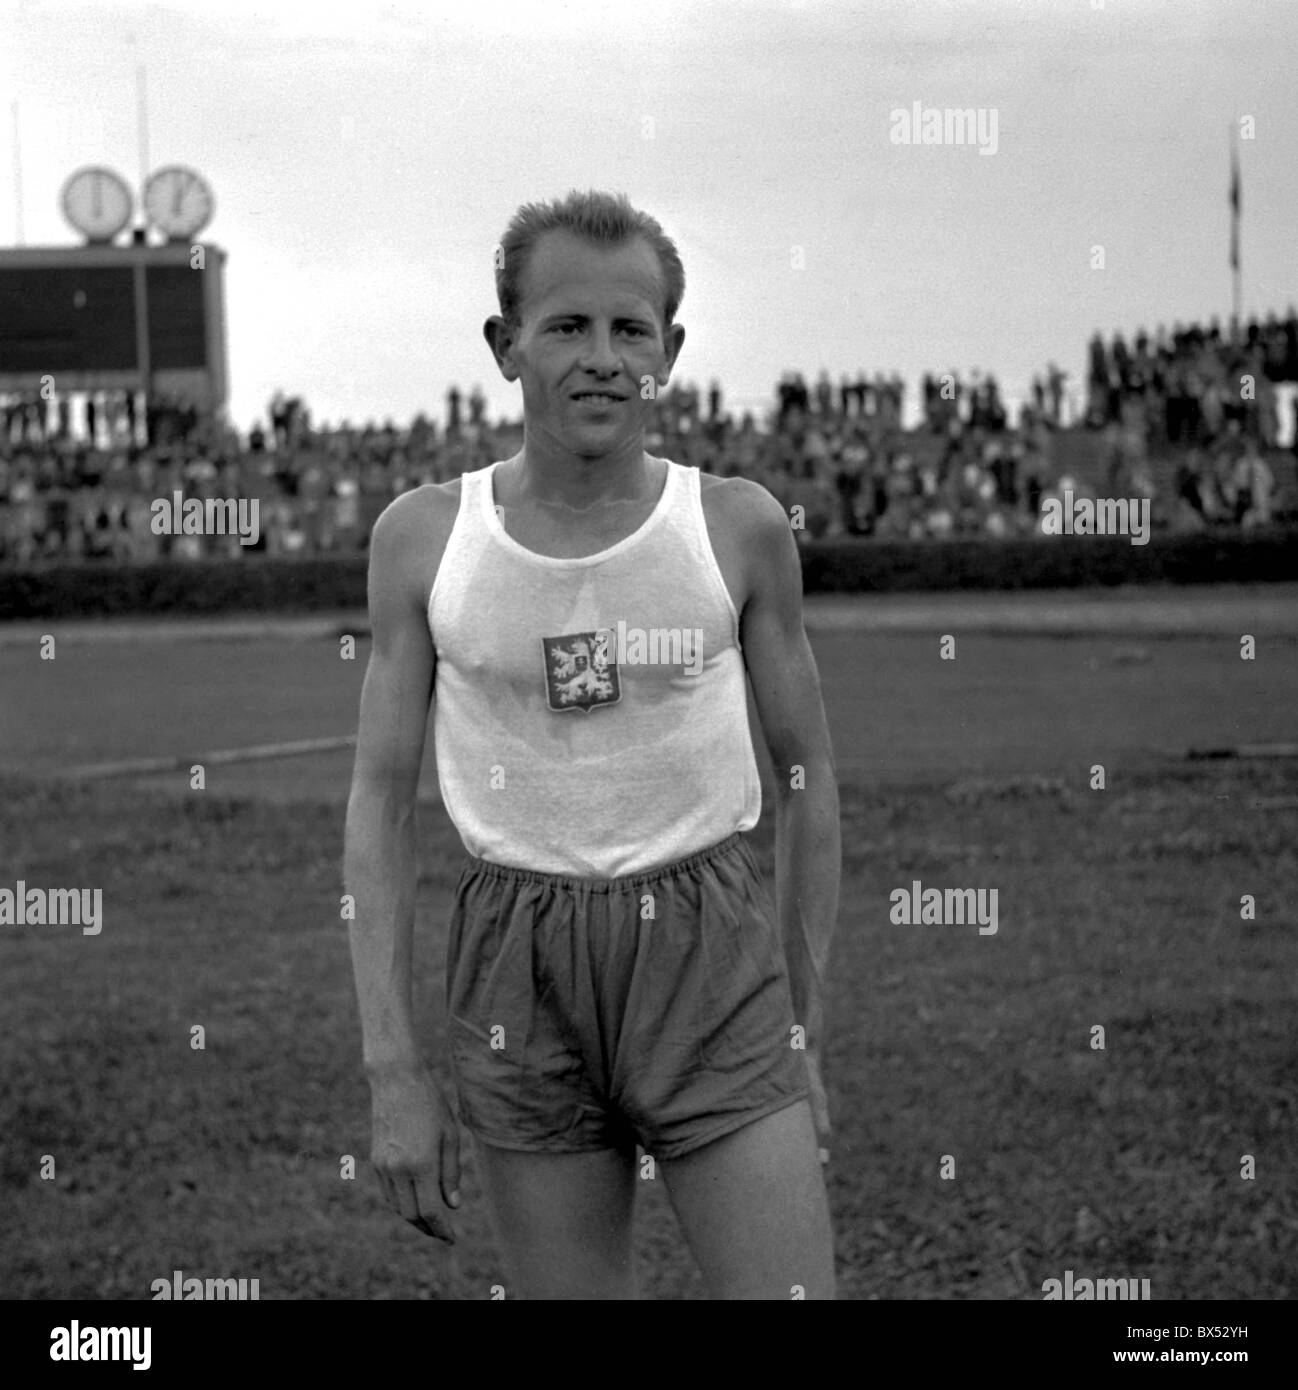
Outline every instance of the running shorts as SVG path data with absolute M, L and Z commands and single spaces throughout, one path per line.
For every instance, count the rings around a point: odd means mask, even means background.
M 665 1160 L 680 1156 L 809 1095 L 805 1053 L 799 1048 L 783 951 L 764 884 L 746 839 L 739 831 L 712 847 L 661 867 L 612 880 L 553 875 L 467 857 L 456 890 L 448 950 L 447 986 L 450 1047 L 462 1121 L 483 1142 L 514 1151 L 569 1153 L 636 1147 Z

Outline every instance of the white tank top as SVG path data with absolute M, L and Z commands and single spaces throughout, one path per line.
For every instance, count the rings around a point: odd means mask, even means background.
M 434 721 L 436 758 L 442 799 L 468 853 L 488 861 L 548 873 L 612 879 L 675 861 L 757 824 L 762 792 L 750 736 L 737 611 L 719 569 L 705 525 L 698 470 L 668 461 L 664 489 L 653 512 L 636 532 L 606 550 L 581 558 L 551 558 L 529 551 L 507 534 L 495 510 L 492 478 L 498 463 L 462 475 L 459 511 L 430 593 L 428 619 L 436 654 Z

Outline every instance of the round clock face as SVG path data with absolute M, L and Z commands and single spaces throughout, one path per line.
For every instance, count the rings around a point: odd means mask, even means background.
M 182 239 L 193 237 L 209 223 L 214 210 L 214 200 L 209 186 L 197 173 L 183 166 L 169 166 L 158 170 L 150 176 L 143 189 L 143 205 L 151 223 L 171 239 Z
M 93 165 L 74 173 L 64 186 L 61 200 L 64 213 L 70 223 L 91 241 L 110 241 L 129 223 L 134 201 L 130 188 L 122 178 L 110 169 Z

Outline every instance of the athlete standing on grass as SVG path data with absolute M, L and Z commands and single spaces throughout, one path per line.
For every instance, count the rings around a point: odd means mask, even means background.
M 645 453 L 648 400 L 666 385 L 685 336 L 674 320 L 684 287 L 679 255 L 656 221 L 611 195 L 573 193 L 560 203 L 523 206 L 507 228 L 496 270 L 500 311 L 484 328 L 503 377 L 522 384 L 526 442 L 517 457 L 398 497 L 373 528 L 369 583 L 373 647 L 365 680 L 346 836 L 346 881 L 357 903 L 351 939 L 373 1113 L 373 1158 L 389 1204 L 426 1234 L 452 1241 L 461 1138 L 454 1105 L 419 1057 L 411 1006 L 416 794 L 430 700 L 442 797 L 468 853 L 455 895 L 447 963 L 449 1034 L 461 1118 L 475 1137 L 481 1174 L 506 1271 L 506 1297 L 635 1298 L 632 1239 L 637 1143 L 654 1158 L 711 1295 L 720 1298 L 834 1297 L 832 1239 L 822 1170 L 830 1128 L 819 1063 L 824 974 L 840 885 L 838 797 L 818 678 L 802 622 L 800 562 L 784 509 L 756 482 L 717 478 Z M 746 718 L 745 669 L 775 769 L 776 912 L 744 836 L 760 816 L 760 785 Z

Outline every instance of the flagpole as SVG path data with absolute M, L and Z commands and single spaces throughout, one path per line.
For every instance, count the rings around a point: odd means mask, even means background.
M 1237 250 L 1236 259 L 1232 277 L 1233 284 L 1232 291 L 1233 316 L 1238 330 L 1241 319 L 1241 297 L 1242 299 L 1240 257 Z
M 1241 306 L 1242 300 L 1240 239 L 1241 182 L 1238 161 L 1237 131 L 1232 123 L 1230 128 L 1232 227 L 1232 296 L 1233 340 L 1239 342 L 1241 337 Z

